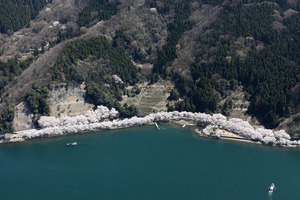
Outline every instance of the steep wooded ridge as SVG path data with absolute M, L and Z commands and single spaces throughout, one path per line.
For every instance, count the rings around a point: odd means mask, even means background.
M 0 71 L 1 113 L 11 113 L 1 115 L 0 133 L 12 131 L 11 121 L 13 120 L 14 106 L 24 100 L 34 115 L 33 120 L 37 119 L 42 115 L 51 115 L 47 98 L 50 86 L 74 82 L 85 85 L 85 97 L 90 103 L 116 108 L 123 117 L 147 114 L 145 102 L 156 101 L 160 105 L 167 105 L 163 110 L 174 110 L 212 113 L 219 112 L 230 117 L 240 117 L 255 123 L 260 123 L 269 128 L 283 127 L 294 137 L 299 137 L 300 99 L 300 33 L 299 0 L 274 0 L 270 1 L 254 0 L 240 1 L 214 0 L 179 0 L 175 1 L 165 0 L 69 0 L 65 1 L 53 0 L 47 4 L 42 1 L 33 1 L 37 12 L 41 10 L 38 15 L 30 15 L 33 20 L 8 29 L 16 32 L 0 35 L 1 52 Z M 167 94 L 168 98 L 159 100 L 152 97 L 158 94 L 155 85 L 166 85 L 163 95 Z M 10 9 L 19 10 L 23 4 L 18 1 Z M 147 94 L 147 99 L 142 103 L 144 94 Z M 2 23 L 13 24 L 8 19 Z M 0 9 L 6 9 L 2 5 Z M 6 12 L 0 12 L 4 16 Z
M 30 20 L 33 19 L 46 4 L 51 2 L 52 0 L 4 0 L 0 2 L 0 32 L 3 33 L 7 33 L 9 32 L 10 34 L 28 24 L 29 24 Z

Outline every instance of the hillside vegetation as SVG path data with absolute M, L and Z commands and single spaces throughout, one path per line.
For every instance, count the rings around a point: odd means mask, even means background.
M 120 4 L 120 2 L 119 1 L 99 0 L 90 0 L 87 6 L 79 13 L 77 21 L 78 25 L 81 27 L 85 26 L 89 24 L 94 20 L 97 19 L 97 21 L 103 20 L 107 20 L 108 19 L 113 15 L 117 14 L 118 10 L 118 8 L 117 8 Z
M 86 96 L 93 100 L 94 104 L 117 108 L 123 117 L 127 117 L 146 112 L 138 111 L 136 107 L 147 110 L 147 105 L 152 106 L 151 102 L 141 102 L 146 94 L 170 94 L 169 98 L 165 100 L 165 104 L 159 99 L 161 105 L 168 105 L 168 110 L 174 110 L 212 113 L 217 111 L 229 116 L 232 110 L 243 110 L 243 114 L 251 116 L 268 128 L 276 128 L 286 119 L 297 115 L 300 111 L 300 30 L 299 1 L 275 0 L 268 1 L 256 0 L 239 1 L 207 0 L 179 0 L 175 1 L 165 0 L 99 0 L 79 1 L 69 2 L 70 7 L 77 5 L 71 17 L 62 16 L 59 21 L 59 29 L 51 35 L 48 46 L 40 44 L 35 46 L 35 51 L 26 59 L 11 58 L 0 63 L 0 75 L 5 78 L 0 82 L 1 95 L 4 101 L 10 100 L 16 104 L 21 101 L 11 97 L 18 94 L 8 94 L 7 91 L 12 91 L 14 81 L 22 80 L 26 73 L 39 69 L 47 78 L 46 84 L 41 86 L 27 86 L 24 96 L 35 115 L 48 114 L 46 85 L 64 82 L 86 82 Z M 155 91 L 155 86 L 165 82 L 175 84 L 167 92 Z M 248 101 L 237 105 L 245 107 L 235 109 L 235 99 L 229 95 L 241 98 L 236 101 Z M 40 69 L 37 63 L 43 63 L 44 69 Z M 10 49 L 2 49 L 4 56 Z M 51 65 L 46 64 L 51 57 Z M 53 0 L 53 5 L 60 0 Z M 130 101 L 137 106 L 129 105 Z M 292 131 L 296 136 L 298 131 Z M 41 78 L 43 74 L 35 76 Z M 3 120 L 9 122 L 10 118 Z
M 242 84 L 250 95 L 250 103 L 249 112 L 260 118 L 262 122 L 271 128 L 278 127 L 280 117 L 287 117 L 291 114 L 295 113 L 298 104 L 297 95 L 290 90 L 299 82 L 300 62 L 298 55 L 300 54 L 300 43 L 299 38 L 300 22 L 299 15 L 293 15 L 281 21 L 284 30 L 278 31 L 272 25 L 274 21 L 272 15 L 276 8 L 282 12 L 282 8 L 274 4 L 247 4 L 239 3 L 224 6 L 220 18 L 206 29 L 210 31 L 210 36 L 199 36 L 198 41 L 202 46 L 207 46 L 208 50 L 202 49 L 197 56 L 196 61 L 191 66 L 191 70 L 192 76 L 195 81 L 200 80 L 192 90 L 187 92 L 187 96 L 191 96 L 191 104 L 198 102 L 197 97 L 210 91 L 216 88 L 216 84 L 210 79 L 214 74 L 219 74 L 224 78 L 228 80 L 237 80 Z M 238 46 L 236 52 L 230 52 L 234 44 Z M 207 107 L 213 111 L 217 106 Z M 260 49 L 258 45 L 260 42 L 264 46 Z M 206 91 L 199 91 L 200 88 L 207 88 Z M 209 102 L 215 104 L 213 97 Z M 199 93 L 194 95 L 194 92 Z M 214 50 L 208 51 L 213 48 Z
M 185 78 L 181 77 L 179 73 L 172 74 L 172 67 L 170 75 L 176 84 L 176 88 L 181 94 L 183 101 L 177 102 L 174 107 L 170 107 L 169 110 L 207 111 L 216 112 L 220 99 L 217 94 L 221 94 L 226 89 L 219 84 L 222 79 L 228 80 L 228 87 L 234 88 L 237 81 L 241 83 L 249 94 L 250 105 L 248 113 L 254 115 L 265 125 L 270 128 L 274 128 L 278 126 L 280 117 L 288 117 L 292 114 L 297 113 L 297 107 L 299 104 L 299 93 L 294 94 L 291 90 L 299 81 L 300 65 L 299 59 L 300 47 L 299 37 L 300 23 L 298 11 L 284 10 L 292 7 L 297 9 L 300 5 L 291 6 L 285 1 L 264 2 L 256 1 L 249 1 L 245 2 L 230 2 L 222 5 L 222 10 L 217 21 L 208 26 L 204 29 L 202 34 L 198 36 L 197 41 L 199 48 L 195 61 L 190 67 L 191 75 L 194 82 L 187 82 Z M 176 37 L 172 38 L 172 31 L 170 31 L 167 43 L 159 53 L 156 61 L 154 64 L 154 71 L 166 77 L 167 63 L 172 61 L 177 57 L 174 48 L 178 41 Z M 278 19 L 273 15 L 279 13 L 283 13 L 284 17 Z M 187 15 L 191 10 L 188 8 L 182 8 Z M 215 5 L 222 2 L 210 2 L 210 4 Z M 174 21 L 179 28 L 182 23 Z M 185 24 L 190 23 L 185 19 Z M 288 12 L 295 13 L 289 15 Z M 175 45 L 169 45 L 173 43 L 174 41 Z
M 53 0 L 2 0 L 0 3 L 0 32 L 2 33 L 6 33 L 10 32 L 10 34 L 26 25 L 28 25 L 31 19 L 33 19 L 38 13 L 46 4 L 51 2 Z

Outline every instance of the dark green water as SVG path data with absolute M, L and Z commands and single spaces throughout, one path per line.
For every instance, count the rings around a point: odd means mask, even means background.
M 161 126 L 161 131 L 157 131 L 154 126 L 110 131 L 93 134 L 79 135 L 30 141 L 22 143 L 0 145 L 0 188 L 1 192 L 0 199 L 44 200 L 63 199 L 129 199 L 182 200 L 186 199 L 221 200 L 258 200 L 273 199 L 300 200 L 300 150 L 266 147 L 257 145 L 207 139 L 197 137 L 188 127 L 170 126 Z M 274 181 L 277 188 L 271 196 L 268 195 L 267 187 Z M 79 146 L 69 147 L 65 144 L 71 141 L 77 141 Z

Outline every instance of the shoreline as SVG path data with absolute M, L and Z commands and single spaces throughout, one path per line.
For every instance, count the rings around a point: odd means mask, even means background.
M 220 139 L 221 140 L 225 140 L 244 143 L 254 144 L 267 146 L 272 147 L 277 147 L 294 148 L 296 147 L 291 146 L 286 146 L 268 145 L 261 143 L 263 142 L 257 141 L 253 141 L 253 140 L 241 137 L 240 138 L 228 137 L 218 137 L 220 138 L 210 136 L 203 134 L 201 130 L 199 130 L 198 126 L 194 123 L 185 120 L 182 120 L 178 121 L 173 121 L 163 122 L 160 124 L 176 125 L 180 125 L 180 126 L 184 125 L 192 127 L 192 132 L 196 133 L 199 137 L 201 137 L 216 140 Z M 5 141 L 0 139 L 0 145 L 3 144 L 15 143 L 22 142 L 29 140 L 48 139 L 63 136 L 87 134 L 92 134 L 106 131 L 113 130 L 123 129 L 140 127 L 151 126 L 156 125 L 154 124 L 156 123 L 152 122 L 144 125 L 133 126 L 129 127 L 123 127 L 119 128 L 115 127 L 108 129 L 97 130 L 91 131 L 87 131 L 74 133 L 59 135 L 46 135 L 41 137 L 37 137 L 29 139 L 25 139 L 17 136 L 19 135 L 17 134 L 6 134 L 4 135 L 8 135 L 8 141 Z M 29 130 L 24 130 L 24 131 L 28 131 Z
M 290 136 L 283 130 L 277 131 L 261 128 L 256 128 L 250 125 L 249 122 L 236 118 L 232 118 L 228 119 L 224 116 L 220 114 L 215 114 L 211 115 L 203 113 L 181 112 L 176 111 L 170 112 L 163 112 L 153 113 L 143 117 L 134 117 L 122 119 L 118 118 L 119 114 L 113 107 L 110 111 L 106 106 L 98 106 L 96 110 L 92 111 L 88 111 L 85 115 L 80 115 L 73 117 L 66 116 L 58 118 L 45 116 L 42 116 L 38 122 L 41 129 L 33 129 L 16 132 L 13 134 L 6 134 L 4 139 L 0 139 L 0 143 L 20 142 L 36 138 L 47 138 L 60 136 L 64 135 L 81 134 L 89 132 L 97 132 L 105 130 L 109 130 L 126 128 L 149 125 L 156 123 L 163 123 L 176 124 L 185 127 L 185 125 L 198 127 L 197 126 L 205 127 L 201 132 L 198 130 L 199 135 L 204 135 L 207 137 L 224 139 L 244 142 L 259 143 L 264 145 L 273 146 L 300 147 L 300 140 L 291 140 Z
M 237 142 L 241 143 L 245 143 L 261 145 L 272 147 L 278 147 L 293 148 L 290 146 L 282 146 L 266 145 L 259 141 L 255 141 L 248 139 L 237 138 L 229 137 L 222 137 L 218 138 L 205 135 L 199 130 L 197 125 L 193 123 L 183 120 L 179 120 L 181 121 L 171 121 L 160 124 L 174 125 L 178 125 L 180 126 L 185 125 L 193 128 L 190 130 L 195 133 L 200 137 L 205 138 L 216 140 L 220 139 L 221 140 L 225 140 Z M 80 135 L 85 134 L 93 134 L 106 131 L 132 128 L 150 126 L 154 126 L 155 124 L 154 122 L 148 124 L 130 127 L 114 128 L 102 130 L 89 131 L 74 133 L 61 135 L 57 135 L 49 136 L 49 135 L 41 137 L 36 137 L 31 139 L 27 139 L 21 138 L 16 136 L 16 134 L 9 134 L 13 139 L 9 139 L 9 141 L 6 141 L 0 140 L 0 145 L 2 144 L 6 144 L 24 142 L 30 140 L 49 139 L 62 136 Z
M 254 141 L 249 139 L 243 138 L 223 137 L 215 138 L 217 137 L 208 136 L 202 133 L 202 132 L 197 125 L 188 121 L 184 120 L 179 120 L 181 121 L 171 121 L 160 124 L 174 125 L 178 125 L 180 126 L 185 125 L 193 128 L 190 130 L 195 133 L 200 137 L 205 138 L 216 140 L 220 139 L 221 140 L 225 140 L 243 143 L 262 145 L 272 147 L 280 147 L 291 148 L 291 146 L 282 146 L 266 145 L 259 141 Z M 57 135 L 49 136 L 49 135 L 41 137 L 37 137 L 30 139 L 29 140 L 48 139 L 63 136 L 79 135 L 84 134 L 93 134 L 106 131 L 113 130 L 123 129 L 141 127 L 149 126 L 153 126 L 156 124 L 153 122 L 148 124 L 130 127 L 126 127 L 118 128 L 115 127 L 110 129 L 101 130 L 89 131 L 74 133 L 61 135 Z M 28 139 L 17 137 L 17 134 L 8 134 L 11 138 L 7 141 L 0 140 L 0 145 L 5 144 L 23 142 L 27 141 Z
M 0 139 L 0 145 L 2 144 L 15 143 L 20 142 L 24 142 L 28 140 L 42 139 L 58 137 L 62 136 L 75 135 L 86 134 L 90 133 L 91 134 L 105 131 L 123 129 L 140 127 L 151 126 L 155 125 L 155 122 L 152 122 L 147 124 L 134 126 L 124 127 L 119 127 L 121 128 L 116 127 L 112 127 L 109 129 L 105 129 L 89 131 L 78 132 L 74 133 L 70 133 L 59 135 L 45 135 L 40 137 L 36 137 L 29 139 L 24 139 L 24 138 L 19 136 L 18 134 L 24 132 L 32 130 L 39 130 L 37 129 L 31 129 L 15 132 L 14 134 L 10 133 L 3 134 L 5 135 L 5 139 Z M 189 122 L 185 120 L 181 120 L 179 121 L 171 121 L 163 123 L 160 124 L 179 125 L 181 126 L 184 125 L 197 127 L 198 126 L 193 123 Z
M 246 138 L 241 137 L 237 138 L 239 137 L 234 138 L 236 137 L 230 137 L 222 136 L 218 138 L 216 137 L 208 136 L 202 133 L 202 131 L 201 131 L 197 128 L 193 130 L 195 131 L 193 132 L 195 132 L 201 137 L 203 137 L 211 139 L 215 139 L 226 140 L 240 142 L 247 143 L 256 144 L 263 145 L 263 143 L 258 141 L 254 141 Z

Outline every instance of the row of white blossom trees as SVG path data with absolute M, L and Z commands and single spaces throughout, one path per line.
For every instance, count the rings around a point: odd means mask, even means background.
M 226 117 L 220 114 L 215 114 L 211 115 L 203 113 L 181 112 L 176 111 L 172 112 L 161 112 L 148 115 L 144 117 L 136 117 L 121 119 L 123 120 L 117 119 L 119 114 L 113 107 L 110 111 L 106 106 L 98 106 L 95 111 L 89 111 L 84 115 L 73 117 L 63 117 L 59 118 L 43 116 L 38 122 L 41 128 L 40 130 L 33 129 L 19 133 L 24 139 L 28 139 L 38 137 L 49 137 L 53 136 L 86 132 L 129 127 L 145 125 L 154 122 L 169 122 L 183 120 L 189 121 L 195 124 L 208 127 L 203 131 L 208 131 L 208 129 L 216 128 L 227 129 L 227 130 L 240 135 L 244 137 L 270 145 L 291 146 L 300 146 L 300 141 L 292 141 L 289 135 L 284 130 L 276 131 L 260 128 L 255 129 L 246 121 L 236 118 L 227 119 Z

